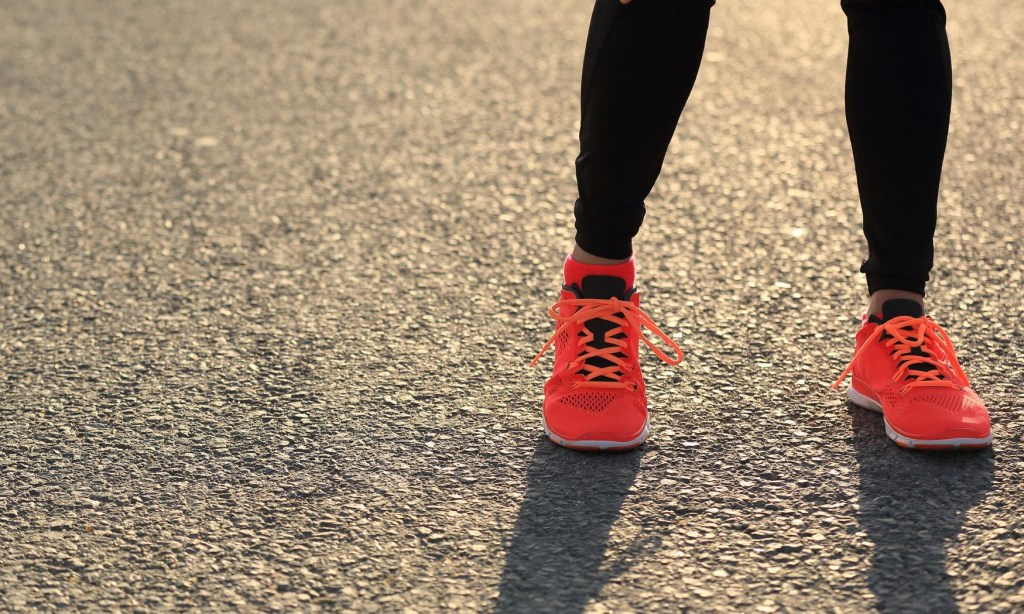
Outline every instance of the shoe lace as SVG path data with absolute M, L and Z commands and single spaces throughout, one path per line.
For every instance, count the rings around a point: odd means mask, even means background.
M 682 351 L 674 341 L 661 331 L 647 314 L 631 302 L 613 297 L 609 299 L 570 299 L 557 302 L 548 309 L 548 313 L 558 324 L 554 333 L 530 363 L 532 368 L 561 334 L 571 327 L 595 319 L 603 319 L 617 325 L 603 334 L 606 347 L 591 346 L 595 338 L 594 333 L 583 327 L 583 333 L 577 337 L 578 355 L 569 365 L 570 369 L 583 374 L 584 379 L 571 382 L 572 388 L 588 387 L 599 388 L 624 388 L 635 390 L 637 385 L 632 382 L 621 382 L 622 378 L 635 368 L 626 360 L 627 340 L 623 334 L 628 327 L 638 330 L 640 338 L 662 361 L 672 365 L 679 365 L 683 359 Z M 644 332 L 644 328 L 669 345 L 676 357 L 671 357 L 657 346 Z M 605 367 L 598 367 L 586 362 L 594 358 L 602 358 L 612 363 Z M 565 316 L 561 313 L 572 313 Z
M 854 364 L 871 344 L 887 336 L 884 342 L 887 348 L 893 348 L 890 354 L 899 364 L 892 378 L 893 383 L 906 381 L 899 389 L 900 394 L 905 394 L 913 388 L 926 386 L 959 388 L 957 381 L 969 386 L 968 378 L 956 358 L 952 344 L 947 333 L 929 317 L 898 316 L 878 326 L 863 344 L 831 388 L 836 389 L 852 370 Z M 944 356 L 948 360 L 941 360 L 938 356 Z

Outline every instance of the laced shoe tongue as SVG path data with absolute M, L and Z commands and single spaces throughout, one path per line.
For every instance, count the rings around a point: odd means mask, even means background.
M 614 297 L 627 302 L 635 290 L 626 288 L 626 280 L 620 277 L 601 275 L 590 275 L 582 278 L 580 292 L 581 298 L 606 300 Z M 589 345 L 595 348 L 603 348 L 613 345 L 605 340 L 605 334 L 617 325 L 612 322 L 604 319 L 596 318 L 583 323 L 585 327 L 595 338 Z M 614 362 L 602 357 L 594 357 L 584 361 L 587 365 L 597 369 L 613 366 Z M 612 377 L 598 376 L 593 381 L 614 381 Z M 620 338 L 625 336 L 620 333 Z
M 892 299 L 883 303 L 881 317 L 874 315 L 870 316 L 869 320 L 881 324 L 899 316 L 922 317 L 924 313 L 922 306 L 916 301 L 908 299 Z M 925 372 L 937 371 L 936 367 L 930 364 L 917 363 L 910 366 L 910 370 L 914 371 Z M 919 346 L 911 349 L 910 356 L 930 356 Z M 886 333 L 881 336 L 882 340 L 890 339 L 891 335 Z M 914 330 L 908 327 L 902 330 Z
M 924 313 L 922 306 L 916 301 L 909 299 L 892 299 L 882 304 L 882 321 L 888 321 L 899 316 L 922 317 Z
M 601 275 L 591 275 L 583 278 L 581 282 L 581 292 L 582 298 L 595 299 L 609 299 L 614 297 L 624 300 L 628 300 L 628 296 L 626 296 L 626 281 L 620 277 Z

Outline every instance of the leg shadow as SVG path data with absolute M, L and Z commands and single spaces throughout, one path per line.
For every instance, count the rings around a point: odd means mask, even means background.
M 983 451 L 938 453 L 906 450 L 898 447 L 886 436 L 881 416 L 848 404 L 852 415 L 856 455 L 860 470 L 859 522 L 875 545 L 868 583 L 876 598 L 876 607 L 883 612 L 957 612 L 958 608 L 946 567 L 947 546 L 960 532 L 967 511 L 982 500 L 993 484 L 995 454 L 991 448 Z
M 625 453 L 584 453 L 563 449 L 542 438 L 536 447 L 527 475 L 527 489 L 508 548 L 495 613 L 551 611 L 570 613 L 583 611 L 589 601 L 596 596 L 607 581 L 620 573 L 628 561 L 611 562 L 602 566 L 611 526 L 618 517 L 625 498 L 639 471 L 644 448 Z M 633 545 L 640 549 L 646 549 L 643 544 Z

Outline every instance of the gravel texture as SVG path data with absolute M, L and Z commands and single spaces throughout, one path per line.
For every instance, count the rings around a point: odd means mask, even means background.
M 879 416 L 854 409 L 828 387 L 849 359 L 864 291 L 857 269 L 864 250 L 843 114 L 845 23 L 836 1 L 718 3 L 704 65 L 637 244 L 645 308 L 682 343 L 688 359 L 676 370 L 645 356 L 654 422 L 654 439 L 633 454 L 596 455 L 563 451 L 542 439 L 539 411 L 546 368 L 525 368 L 552 329 L 543 311 L 556 297 L 561 259 L 570 242 L 578 78 L 590 2 L 525 0 L 176 0 L 11 0 L 0 9 L 0 610 L 81 610 L 628 611 L 1021 611 L 1024 607 L 1022 232 L 1024 180 L 1024 5 L 1017 0 L 950 2 L 956 90 L 930 306 L 956 339 L 962 362 L 993 413 L 995 448 L 977 454 L 923 454 L 900 450 L 885 437 Z

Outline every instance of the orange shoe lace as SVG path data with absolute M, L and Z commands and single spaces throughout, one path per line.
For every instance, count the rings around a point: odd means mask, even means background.
M 530 367 L 534 366 L 560 335 L 571 326 L 595 319 L 606 320 L 618 325 L 603 334 L 608 347 L 595 347 L 589 344 L 594 341 L 594 334 L 584 327 L 585 334 L 578 336 L 580 352 L 575 360 L 569 364 L 569 368 L 583 372 L 585 380 L 572 382 L 572 388 L 588 387 L 601 388 L 626 388 L 635 391 L 636 383 L 621 381 L 623 375 L 633 372 L 633 367 L 620 356 L 627 347 L 627 339 L 617 337 L 631 327 L 639 330 L 640 339 L 663 361 L 672 365 L 679 365 L 683 359 L 682 351 L 676 343 L 657 327 L 650 317 L 633 303 L 613 297 L 609 299 L 572 299 L 559 301 L 548 309 L 548 313 L 559 325 L 551 337 L 530 363 Z M 677 357 L 671 357 L 655 345 L 642 329 L 647 328 L 671 347 Z M 612 363 L 606 367 L 596 367 L 585 362 L 593 358 L 603 358 Z M 571 315 L 563 317 L 560 312 L 569 310 L 579 308 Z M 603 377 L 606 381 L 594 381 Z
M 940 386 L 958 388 L 957 379 L 969 386 L 968 378 L 958 362 L 948 334 L 929 317 L 898 316 L 880 325 L 862 345 L 841 375 L 831 387 L 835 390 L 852 370 L 854 364 L 869 346 L 887 333 L 891 338 L 885 341 L 886 347 L 895 348 L 890 354 L 900 363 L 892 379 L 893 384 L 904 379 L 910 380 L 899 389 L 900 394 L 905 394 L 912 388 L 926 386 Z M 949 358 L 949 363 L 936 359 L 939 354 Z M 927 369 L 910 369 L 920 364 Z

